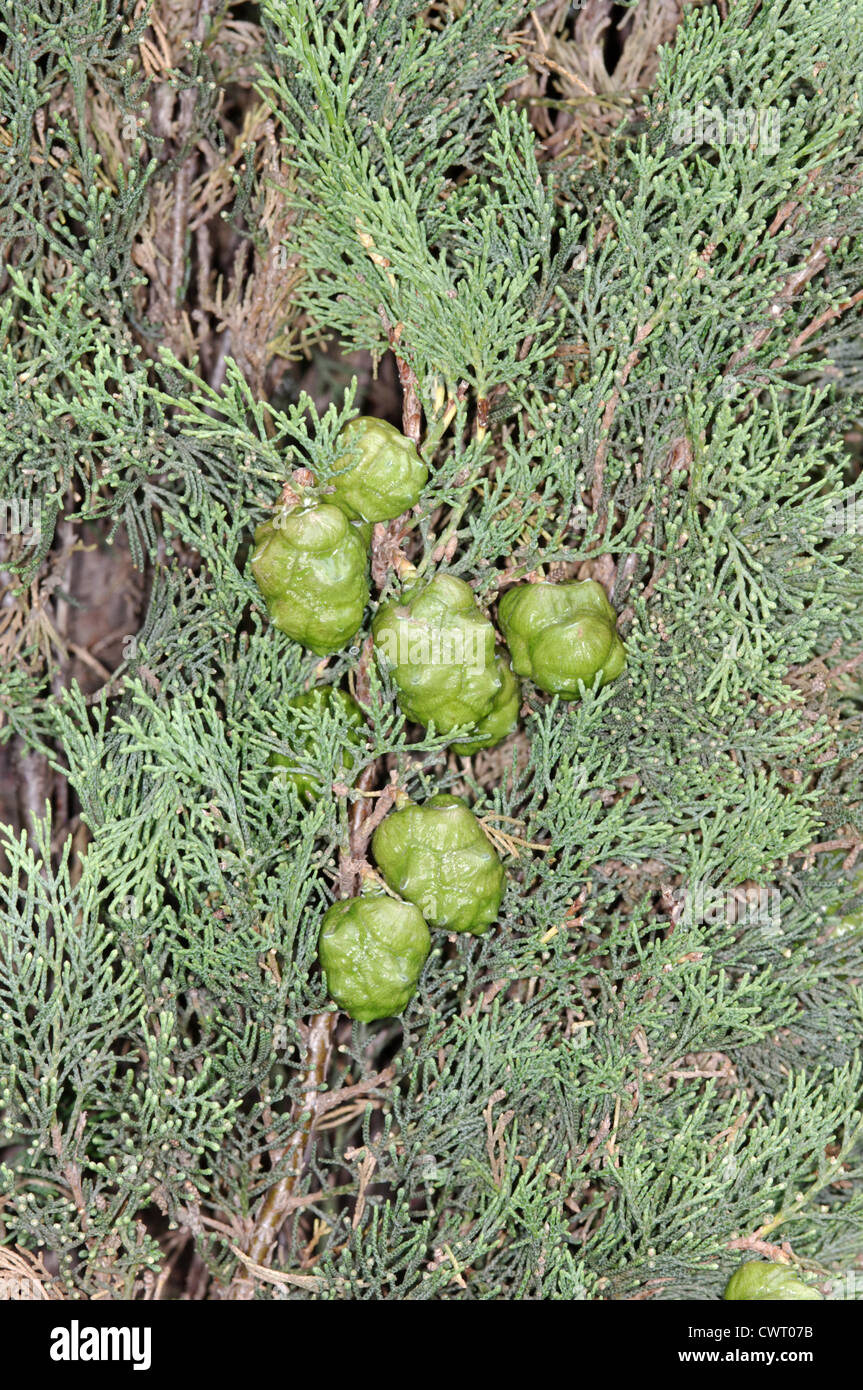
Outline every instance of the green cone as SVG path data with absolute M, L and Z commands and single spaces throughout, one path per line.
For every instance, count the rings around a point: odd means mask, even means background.
M 333 501 L 350 516 L 363 518 L 367 523 L 390 520 L 409 510 L 418 501 L 427 480 L 427 470 L 413 442 L 388 422 L 372 417 L 358 417 L 345 426 L 339 438 L 344 448 L 344 457 L 336 460 L 336 466 L 340 469 L 330 481 Z
M 579 698 L 579 680 L 590 688 L 597 673 L 603 671 L 601 685 L 606 685 L 620 674 L 625 664 L 625 650 L 616 630 L 616 615 L 601 585 L 592 580 L 560 584 L 542 583 L 521 585 L 508 591 L 499 603 L 499 623 L 509 646 L 514 672 L 531 679 L 543 690 L 570 700 Z
M 504 867 L 473 813 L 460 798 L 440 793 L 422 805 L 411 805 L 391 813 L 377 828 L 371 841 L 374 857 L 388 885 L 419 908 L 429 925 L 453 931 L 482 935 L 497 918 L 505 885 Z
M 438 575 L 427 584 L 409 589 L 401 599 L 383 604 L 371 625 L 376 649 L 385 655 L 393 668 L 393 677 L 399 691 L 399 704 L 408 717 L 425 726 L 433 722 L 438 732 L 446 733 L 459 725 L 472 725 L 488 716 L 504 683 L 495 656 L 494 630 L 490 621 L 481 613 L 469 584 L 451 575 Z
M 359 532 L 336 506 L 304 503 L 278 515 L 257 528 L 251 568 L 275 626 L 319 655 L 325 655 L 344 647 L 359 630 L 370 594 L 368 579 L 368 548 Z
M 330 907 L 323 920 L 319 941 L 319 957 L 331 996 L 342 1009 L 358 1021 L 369 1022 L 401 1013 L 413 995 L 431 945 L 429 931 L 419 910 L 411 904 L 398 902 L 384 894 L 339 900 Z

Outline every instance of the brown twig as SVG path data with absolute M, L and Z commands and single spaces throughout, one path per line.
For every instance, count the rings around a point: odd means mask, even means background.
M 403 392 L 403 431 L 415 444 L 419 444 L 421 435 L 421 408 L 418 395 L 416 374 L 411 366 L 398 354 L 394 352 L 400 382 Z
M 640 347 L 656 325 L 659 317 L 658 313 L 651 316 L 636 332 L 633 347 L 623 366 L 618 379 L 605 405 L 600 425 L 600 439 L 596 452 L 594 464 L 594 478 L 591 493 L 591 502 L 594 512 L 598 511 L 602 496 L 604 477 L 604 470 L 610 433 L 620 396 L 632 371 L 640 357 Z
M 234 1276 L 227 1295 L 228 1299 L 248 1301 L 254 1296 L 254 1278 L 265 1278 L 275 1283 L 297 1282 L 297 1278 L 269 1270 L 267 1264 L 288 1215 L 298 1206 L 297 1186 L 307 1162 L 319 1119 L 335 1107 L 393 1079 L 394 1071 L 391 1067 L 360 1083 L 323 1095 L 320 1089 L 327 1077 L 338 1015 L 335 1011 L 312 1016 L 307 1029 L 307 1062 L 301 1093 L 294 1105 L 295 1128 L 287 1147 L 271 1157 L 288 1170 L 266 1193 L 255 1219 L 244 1253 L 231 1246 L 244 1268 Z M 381 764 L 377 761 L 367 765 L 352 788 L 356 794 L 348 812 L 348 840 L 340 855 L 338 885 L 341 899 L 355 895 L 361 887 L 369 839 L 379 821 L 389 812 L 397 794 L 395 784 L 383 789 L 378 797 L 371 797 Z M 419 405 L 414 374 L 408 368 L 404 376 L 399 362 L 399 372 L 405 394 L 404 405 L 405 432 L 419 439 Z M 361 703 L 369 699 L 369 668 L 373 658 L 371 640 L 366 640 L 357 666 L 355 688 Z M 371 539 L 371 561 L 373 575 L 380 569 L 380 549 L 388 543 L 388 528 L 376 526 Z M 386 569 L 393 563 L 388 553 Z
M 301 1094 L 294 1107 L 297 1124 L 287 1147 L 273 1156 L 277 1162 L 289 1159 L 289 1171 L 269 1189 L 257 1214 L 242 1262 L 245 1268 L 234 1277 L 227 1296 L 236 1301 L 249 1301 L 254 1295 L 253 1275 L 265 1266 L 287 1217 L 298 1205 L 295 1189 L 305 1167 L 319 1118 L 337 1104 L 391 1078 L 392 1073 L 383 1072 L 363 1083 L 325 1095 L 319 1092 L 328 1072 L 338 1014 L 329 1012 L 312 1016 L 307 1031 L 307 1068 Z M 352 896 L 359 888 L 361 880 L 360 868 L 372 826 L 366 827 L 386 799 L 381 796 L 376 810 L 372 801 L 360 794 L 349 810 L 349 844 L 340 857 L 339 887 L 342 898 Z M 375 779 L 377 764 L 373 763 L 364 769 L 355 787 L 360 792 L 368 791 Z M 365 651 L 360 664 L 369 657 Z
M 254 1296 L 254 1284 L 245 1269 L 246 1265 L 259 1268 L 264 1265 L 278 1239 L 283 1223 L 291 1209 L 297 1183 L 302 1173 L 313 1134 L 317 1108 L 318 1089 L 325 1081 L 331 1052 L 336 1013 L 325 1013 L 312 1016 L 308 1027 L 307 1066 L 302 1093 L 294 1108 L 297 1119 L 297 1125 L 286 1148 L 277 1155 L 279 1160 L 289 1159 L 291 1169 L 268 1190 L 257 1216 L 242 1260 L 244 1272 L 235 1276 L 229 1290 L 229 1298 L 239 1301 L 248 1301 Z
M 395 1077 L 395 1067 L 391 1065 L 363 1081 L 341 1088 L 337 1091 L 319 1096 L 317 1104 L 318 1115 L 326 1114 L 347 1102 L 367 1095 L 370 1090 L 387 1085 Z
M 838 243 L 836 238 L 820 238 L 815 241 L 807 259 L 794 270 L 768 306 L 768 320 L 750 339 L 743 347 L 733 354 L 722 375 L 728 376 L 738 365 L 749 360 L 770 338 L 784 310 L 811 279 L 825 267 L 829 259 L 829 254 Z M 777 359 L 780 366 L 783 359 Z
M 805 342 L 829 322 L 845 313 L 863 300 L 863 289 L 848 300 L 839 305 L 825 310 L 817 316 L 794 338 L 789 346 L 788 357 L 793 356 L 800 351 Z M 781 365 L 784 359 L 779 356 L 771 363 L 771 367 L 777 367 Z
M 312 1016 L 307 1031 L 307 1063 L 301 1094 L 294 1106 L 296 1126 L 287 1147 L 273 1156 L 278 1163 L 288 1159 L 288 1171 L 268 1191 L 257 1214 L 242 1262 L 244 1269 L 235 1275 L 227 1296 L 234 1301 L 247 1301 L 254 1297 L 254 1276 L 261 1277 L 259 1270 L 266 1265 L 287 1217 L 296 1206 L 295 1189 L 307 1162 L 319 1117 L 347 1094 L 338 1091 L 324 1097 L 320 1091 L 328 1072 L 338 1014 L 328 1012 Z M 360 794 L 350 807 L 348 845 L 340 855 L 339 888 L 341 897 L 351 897 L 360 887 L 360 870 L 369 833 L 364 824 L 374 813 L 374 802 Z M 377 764 L 373 763 L 364 769 L 356 784 L 356 790 L 361 793 L 370 790 L 376 776 Z M 358 681 L 370 656 L 367 644 L 360 659 Z M 351 1087 L 350 1094 L 358 1094 L 358 1087 Z
M 276 1271 L 255 1262 L 237 1247 L 232 1245 L 231 1250 L 248 1270 L 260 1279 L 278 1286 L 297 1286 L 313 1292 L 317 1291 L 320 1286 L 320 1279 L 316 1276 L 284 1271 Z
M 786 1242 L 779 1245 L 762 1240 L 755 1236 L 735 1238 L 726 1243 L 729 1250 L 751 1250 L 757 1253 L 765 1255 L 768 1259 L 787 1265 L 791 1263 L 793 1255 L 790 1245 Z
M 358 1148 L 349 1148 L 344 1151 L 344 1161 L 349 1162 L 357 1157 L 361 1157 L 358 1174 L 358 1188 L 354 1213 L 352 1220 L 352 1229 L 356 1230 L 361 1222 L 366 1203 L 366 1193 L 377 1163 L 377 1158 L 364 1147 Z

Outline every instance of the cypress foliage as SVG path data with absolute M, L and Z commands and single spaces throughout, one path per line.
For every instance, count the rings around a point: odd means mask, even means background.
M 0 27 L 2 302 L 0 306 L 0 756 L 21 797 L 3 802 L 0 838 L 0 1272 L 18 1268 L 65 1297 L 240 1299 L 717 1299 L 748 1254 L 779 1256 L 828 1297 L 863 1295 L 861 724 L 863 704 L 863 489 L 860 473 L 862 0 L 731 0 L 668 12 L 660 3 L 542 7 L 546 24 L 515 0 L 264 0 L 260 5 L 9 0 Z M 468 582 L 484 615 L 518 582 L 596 580 L 610 598 L 627 655 L 622 674 L 568 702 L 524 680 L 518 728 L 498 745 L 460 757 L 446 733 L 405 719 L 390 664 L 371 651 L 376 607 L 440 573 Z M 316 956 L 322 919 L 334 901 L 376 884 L 370 837 L 402 792 L 418 803 L 446 792 L 466 798 L 507 869 L 498 923 L 482 935 L 436 931 L 415 995 L 400 1018 L 355 1023 L 332 1004 Z M 415 442 L 429 478 L 413 511 L 370 530 L 372 600 L 350 644 L 316 657 L 271 623 L 250 566 L 254 530 L 299 488 L 325 489 L 339 473 L 339 433 L 356 414 L 386 416 Z M 363 707 L 361 738 L 342 700 L 295 701 L 313 686 L 339 686 Z

